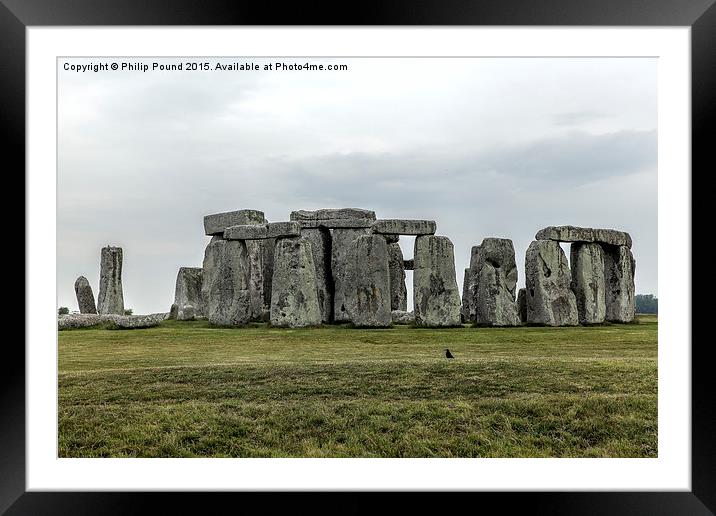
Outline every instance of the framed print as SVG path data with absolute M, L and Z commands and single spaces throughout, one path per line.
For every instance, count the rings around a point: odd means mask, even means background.
M 563 514 L 600 510 L 708 514 L 714 509 L 713 387 L 708 383 L 706 347 L 696 336 L 693 316 L 706 306 L 692 298 L 691 275 L 704 269 L 703 256 L 691 251 L 696 227 L 692 196 L 708 160 L 707 135 L 713 124 L 714 7 L 707 1 L 648 6 L 627 2 L 612 11 L 590 2 L 526 10 L 494 5 L 431 4 L 406 10 L 390 2 L 346 25 L 332 10 L 281 14 L 206 4 L 165 6 L 78 2 L 66 5 L 6 1 L 2 7 L 4 134 L 26 177 L 26 344 L 5 366 L 2 509 L 10 514 L 67 512 L 109 505 L 122 513 L 147 491 L 462 491 Z

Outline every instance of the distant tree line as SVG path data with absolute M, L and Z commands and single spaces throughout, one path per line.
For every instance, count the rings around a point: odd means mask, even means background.
M 651 294 L 637 294 L 635 297 L 636 313 L 654 314 L 658 314 L 658 299 Z

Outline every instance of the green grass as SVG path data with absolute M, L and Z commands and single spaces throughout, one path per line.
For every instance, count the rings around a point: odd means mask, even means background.
M 338 326 L 300 330 L 273 329 L 260 325 L 239 329 L 210 328 L 208 323 L 167 321 L 152 329 L 111 331 L 103 329 L 62 331 L 59 335 L 59 453 L 61 457 L 637 457 L 657 457 L 657 321 L 655 316 L 641 316 L 638 324 L 569 328 L 461 328 L 436 330 L 401 327 L 385 330 L 361 330 Z M 447 346 L 456 357 L 453 361 L 443 358 Z

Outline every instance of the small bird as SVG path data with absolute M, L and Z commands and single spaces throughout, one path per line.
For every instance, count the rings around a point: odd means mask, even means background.
M 445 355 L 447 359 L 452 359 L 455 357 L 451 354 L 450 350 L 446 348 L 445 351 Z

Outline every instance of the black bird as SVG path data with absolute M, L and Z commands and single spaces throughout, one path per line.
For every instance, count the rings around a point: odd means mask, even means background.
M 445 355 L 447 359 L 452 359 L 454 358 L 450 351 L 446 347 L 445 351 Z

